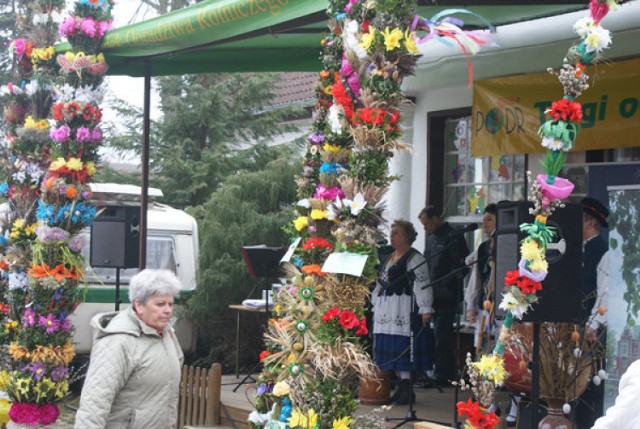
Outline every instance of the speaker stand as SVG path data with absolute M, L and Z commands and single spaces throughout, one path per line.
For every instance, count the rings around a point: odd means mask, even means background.
M 120 309 L 121 298 L 120 295 L 120 268 L 116 268 L 116 272 L 115 293 L 115 311 L 119 311 Z

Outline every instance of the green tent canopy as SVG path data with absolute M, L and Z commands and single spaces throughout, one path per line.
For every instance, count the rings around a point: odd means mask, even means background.
M 319 71 L 322 66 L 320 55 L 322 38 L 328 32 L 326 11 L 328 0 L 206 0 L 189 7 L 142 22 L 115 29 L 107 33 L 103 43 L 103 51 L 110 66 L 108 75 L 127 75 L 136 77 L 145 75 L 145 60 L 150 60 L 151 72 L 153 76 L 211 72 Z M 419 15 L 428 18 L 445 9 L 457 9 L 463 7 L 480 15 L 495 26 L 508 24 L 575 11 L 586 7 L 586 0 L 468 0 L 464 2 L 453 0 L 439 0 L 436 7 L 422 0 L 418 9 Z M 461 14 L 467 29 L 486 28 L 485 22 L 473 15 Z M 70 49 L 69 43 L 57 46 L 58 52 Z

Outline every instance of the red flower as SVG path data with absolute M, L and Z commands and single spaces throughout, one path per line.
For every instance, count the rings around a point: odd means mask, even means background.
M 556 121 L 562 120 L 567 121 L 578 123 L 582 120 L 582 108 L 580 103 L 564 98 L 553 102 L 551 108 L 547 110 L 547 112 L 551 118 L 552 118 Z
M 336 73 L 335 81 L 332 87 L 332 93 L 334 98 L 338 104 L 342 106 L 346 116 L 351 120 L 353 118 L 354 114 L 353 100 L 348 94 L 343 84 L 339 73 Z
M 346 310 L 339 314 L 339 322 L 342 327 L 348 329 L 354 329 L 360 325 L 360 322 L 356 314 L 350 311 Z
M 271 353 L 267 350 L 264 350 L 260 352 L 259 357 L 259 361 L 262 363 Z
M 370 31 L 370 20 L 366 20 L 362 22 L 361 27 L 363 31 L 363 33 L 369 33 Z
M 499 419 L 493 411 L 486 414 L 481 410 L 479 404 L 474 402 L 470 397 L 467 402 L 458 402 L 456 405 L 459 416 L 465 415 L 468 423 L 475 428 L 482 429 L 493 429 L 496 424 L 498 423 Z
M 366 319 L 364 316 L 360 321 L 358 328 L 355 333 L 356 336 L 364 336 L 368 334 L 368 329 L 366 323 Z
M 504 281 L 505 281 L 505 285 L 509 286 L 512 285 L 516 285 L 520 277 L 519 272 L 520 271 L 515 270 L 513 271 L 507 271 Z
M 59 121 L 63 121 L 64 119 L 64 104 L 62 103 L 57 103 L 53 105 L 53 112 L 52 116 L 54 120 Z
M 538 291 L 542 290 L 541 282 L 535 281 L 523 276 L 521 280 L 517 284 L 524 294 L 534 294 Z
M 303 245 L 303 250 L 307 251 L 312 250 L 316 248 L 319 248 L 331 250 L 333 249 L 333 246 L 326 240 L 322 238 L 309 238 Z
M 66 105 L 66 111 L 69 116 L 74 116 L 80 109 L 80 107 L 78 103 L 72 101 Z
M 82 115 L 84 120 L 87 121 L 91 121 L 94 115 L 95 110 L 94 106 L 90 104 L 86 104 L 82 110 Z
M 326 323 L 338 316 L 340 315 L 341 311 L 338 307 L 333 307 L 324 314 L 322 318 L 322 321 Z

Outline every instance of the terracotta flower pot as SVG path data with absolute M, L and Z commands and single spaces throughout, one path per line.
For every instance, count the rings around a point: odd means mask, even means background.
M 390 378 L 388 372 L 378 370 L 376 379 L 360 379 L 358 392 L 358 396 L 361 403 L 367 405 L 385 405 L 389 403 L 390 393 Z

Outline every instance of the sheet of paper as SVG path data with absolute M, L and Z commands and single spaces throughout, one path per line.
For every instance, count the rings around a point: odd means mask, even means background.
M 280 262 L 289 262 L 296 248 L 300 242 L 302 237 L 298 237 L 289 247 L 287 251 L 281 259 Z
M 368 256 L 366 255 L 352 253 L 346 252 L 341 253 L 331 253 L 320 270 L 327 273 L 337 273 L 350 275 L 358 277 L 362 274 L 364 268 L 367 261 Z

